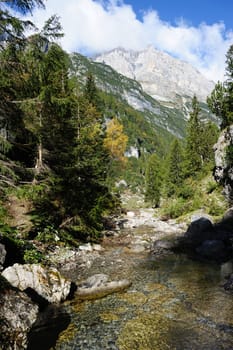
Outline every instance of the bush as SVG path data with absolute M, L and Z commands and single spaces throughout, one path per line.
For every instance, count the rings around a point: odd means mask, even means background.
M 213 181 L 209 181 L 207 184 L 206 190 L 207 194 L 209 194 L 216 190 L 218 186 L 217 182 Z
M 188 204 L 184 199 L 180 198 L 175 198 L 177 199 L 173 199 L 163 208 L 162 212 L 162 216 L 164 216 L 171 219 L 179 217 L 184 214 L 185 214 L 188 208 Z
M 44 243 L 54 243 L 60 240 L 58 233 L 58 231 L 51 225 L 46 227 L 41 231 L 39 231 L 36 237 L 37 240 Z
M 32 249 L 26 249 L 24 252 L 24 257 L 23 255 L 24 262 L 29 264 L 38 263 L 42 261 L 43 259 L 43 254 L 34 248 Z

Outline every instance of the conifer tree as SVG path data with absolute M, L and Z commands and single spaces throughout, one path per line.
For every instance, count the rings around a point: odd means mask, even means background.
M 186 169 L 185 169 L 187 176 L 194 175 L 200 170 L 202 166 L 201 147 L 201 141 L 200 137 L 202 133 L 201 124 L 199 117 L 200 109 L 198 101 L 195 95 L 192 100 L 192 109 L 188 123 L 187 128 L 186 144 L 185 153 L 185 165 Z
M 96 86 L 95 79 L 92 73 L 88 72 L 85 86 L 84 93 L 84 97 L 87 101 L 88 103 L 93 105 L 99 112 L 100 110 L 100 99 L 97 87 Z
M 146 201 L 151 203 L 153 207 L 157 207 L 159 205 L 161 193 L 161 187 L 162 181 L 160 167 L 161 167 L 159 159 L 157 155 L 156 154 L 152 154 L 149 158 L 146 169 L 145 180 L 146 183 L 145 198 Z
M 171 196 L 174 195 L 181 186 L 183 182 L 184 178 L 184 156 L 182 147 L 180 143 L 177 139 L 175 139 L 172 144 L 166 165 L 167 171 L 166 170 L 165 191 L 167 196 Z
M 4 49 L 9 42 L 13 43 L 18 46 L 24 44 L 26 38 L 25 35 L 25 31 L 28 27 L 35 28 L 34 24 L 30 21 L 25 21 L 15 16 L 14 13 L 18 11 L 22 13 L 32 12 L 35 7 L 44 7 L 44 0 L 7 0 L 0 2 L 0 49 Z M 10 8 L 14 10 L 13 15 L 10 11 Z
M 227 78 L 225 82 L 223 83 L 218 82 L 215 87 L 211 94 L 207 99 L 208 105 L 211 111 L 217 115 L 221 120 L 221 130 L 233 123 L 233 45 L 231 45 L 227 53 L 226 58 L 226 76 Z

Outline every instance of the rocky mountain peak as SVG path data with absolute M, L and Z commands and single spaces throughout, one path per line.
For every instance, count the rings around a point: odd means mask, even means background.
M 191 97 L 195 94 L 200 101 L 206 101 L 206 97 L 210 94 L 214 87 L 214 82 L 210 81 L 206 78 L 198 71 L 188 63 L 175 58 L 167 54 L 156 49 L 152 46 L 148 46 L 146 49 L 139 51 L 128 50 L 121 48 L 117 48 L 95 57 L 94 61 L 104 63 L 110 66 L 118 72 L 125 76 L 138 81 L 142 86 L 144 91 L 156 99 L 163 100 L 173 101 L 178 95 Z

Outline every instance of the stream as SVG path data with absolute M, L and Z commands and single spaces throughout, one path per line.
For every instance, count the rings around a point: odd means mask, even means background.
M 83 272 L 83 278 L 99 273 L 107 274 L 110 280 L 120 280 L 125 278 L 132 281 L 132 286 L 126 291 L 109 295 L 101 299 L 89 301 L 82 301 L 75 299 L 66 303 L 65 307 L 71 318 L 71 322 L 68 328 L 61 333 L 56 345 L 53 349 L 58 350 L 164 350 L 168 349 L 181 350 L 233 350 L 233 296 L 224 290 L 223 285 L 226 275 L 232 272 L 232 262 L 221 265 L 194 261 L 183 255 L 179 255 L 169 252 L 156 255 L 147 250 L 141 251 L 129 250 L 124 240 L 113 241 L 108 243 L 89 269 Z

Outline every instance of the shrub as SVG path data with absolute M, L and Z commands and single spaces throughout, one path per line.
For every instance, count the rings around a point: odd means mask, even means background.
M 169 218 L 176 218 L 186 213 L 188 204 L 184 199 L 180 198 L 175 198 L 177 199 L 172 199 L 164 208 L 162 211 L 162 215 Z
M 38 263 L 42 261 L 43 259 L 43 254 L 36 249 L 34 248 L 30 249 L 26 249 L 24 252 L 24 257 L 23 255 L 24 262 L 29 264 Z

